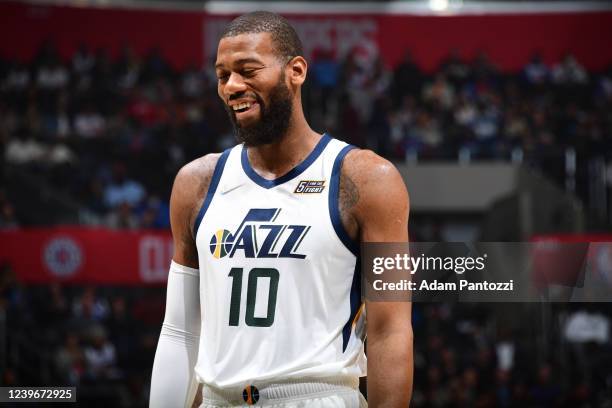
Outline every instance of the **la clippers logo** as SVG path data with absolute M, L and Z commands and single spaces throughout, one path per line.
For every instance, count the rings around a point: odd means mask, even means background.
M 52 239 L 45 247 L 43 253 L 43 259 L 45 264 L 52 273 L 61 277 L 66 277 L 74 274 L 79 269 L 82 264 L 82 251 L 78 244 L 73 239 L 66 237 Z
M 299 248 L 311 227 L 303 225 L 286 225 L 274 223 L 282 209 L 276 208 L 269 209 L 250 209 L 237 229 L 233 233 L 226 229 L 220 229 L 210 238 L 210 253 L 217 259 L 227 256 L 233 258 L 237 251 L 242 251 L 244 258 L 292 258 L 305 259 L 306 255 L 298 253 Z

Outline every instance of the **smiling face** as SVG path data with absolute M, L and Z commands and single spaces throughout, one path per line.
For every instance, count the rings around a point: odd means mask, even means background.
M 287 85 L 285 77 L 285 69 L 288 65 L 277 55 L 270 33 L 261 33 L 243 34 L 222 38 L 219 44 L 215 67 L 218 80 L 218 93 L 223 102 L 235 129 L 237 138 L 247 146 L 258 146 L 272 143 L 281 139 L 286 133 L 290 123 L 294 96 Z

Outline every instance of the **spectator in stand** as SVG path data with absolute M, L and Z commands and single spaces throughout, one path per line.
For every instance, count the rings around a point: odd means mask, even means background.
M 81 44 L 78 49 L 73 56 L 72 61 L 72 68 L 74 73 L 80 76 L 85 76 L 90 74 L 94 67 L 96 62 L 94 56 L 85 44 Z
M 135 120 L 139 123 L 147 127 L 151 127 L 159 123 L 162 117 L 162 109 L 154 100 L 153 92 L 146 93 L 142 88 L 136 87 L 131 90 L 130 99 L 125 108 L 125 113 L 131 118 Z
M 386 97 L 392 80 L 391 72 L 388 70 L 381 56 L 377 55 L 373 60 L 369 76 L 366 83 L 370 96 L 375 101 L 380 100 Z
M 591 381 L 591 374 L 598 363 L 596 358 L 591 357 L 605 354 L 604 350 L 611 347 L 611 335 L 610 318 L 601 312 L 593 305 L 585 304 L 575 308 L 569 315 L 562 330 L 564 338 L 569 344 L 571 348 L 572 365 L 575 366 L 575 370 L 581 373 L 581 377 Z
M 472 130 L 475 137 L 473 148 L 477 154 L 486 157 L 491 157 L 496 155 L 498 143 L 499 120 L 500 122 L 499 113 L 495 108 L 496 107 L 482 103 L 478 106 L 476 118 L 472 124 Z
M 106 120 L 101 112 L 97 111 L 92 103 L 88 102 L 76 114 L 74 118 L 74 130 L 76 135 L 85 139 L 89 139 L 101 137 L 104 133 L 106 129 Z
M 342 68 L 341 81 L 353 111 L 358 115 L 358 126 L 362 127 L 365 122 L 366 124 L 372 110 L 373 96 L 368 87 L 374 71 L 374 66 L 375 56 L 371 55 L 369 50 L 360 46 L 356 46 L 348 54 Z
M 422 110 L 417 113 L 415 121 L 409 128 L 405 140 L 405 150 L 408 151 L 412 150 L 424 154 L 429 157 L 436 157 L 436 149 L 442 142 L 442 134 L 437 119 L 433 117 L 427 110 Z
M 444 74 L 455 87 L 460 87 L 471 78 L 472 71 L 470 66 L 462 61 L 459 49 L 453 49 L 448 56 L 442 63 L 439 71 Z
M 562 399 L 559 386 L 554 379 L 552 368 L 549 364 L 541 364 L 537 371 L 536 383 L 531 390 L 531 396 L 533 403 L 537 406 L 548 407 L 555 406 L 559 406 Z
M 400 105 L 406 95 L 419 95 L 423 79 L 423 75 L 420 69 L 414 61 L 410 50 L 406 50 L 402 61 L 395 69 L 393 73 L 392 86 L 390 87 L 395 107 L 396 106 Z
M 37 85 L 41 90 L 48 91 L 57 91 L 67 86 L 70 79 L 69 73 L 65 66 L 61 62 L 57 54 L 53 53 L 47 58 L 43 62 L 36 75 L 36 81 Z
M 552 73 L 552 76 L 555 83 L 560 84 L 585 84 L 589 79 L 586 71 L 576 60 L 572 54 L 567 54 L 564 58 L 562 62 L 554 66 Z
M 80 340 L 78 335 L 74 333 L 67 333 L 65 337 L 64 343 L 57 351 L 55 358 L 55 364 L 60 383 L 63 384 L 75 386 L 79 385 L 82 376 L 84 375 L 86 366 L 84 353 L 80 345 Z
M 26 129 L 21 129 L 16 133 L 15 137 L 10 140 L 5 151 L 5 160 L 9 163 L 15 165 L 26 165 L 36 164 L 46 153 L 46 149 L 44 145 Z
M 337 127 L 335 130 L 338 135 L 337 137 L 351 144 L 358 146 L 364 146 L 365 140 L 361 123 L 361 118 L 358 111 L 351 102 L 351 98 L 349 94 L 344 92 L 339 96 L 338 103 L 338 110 L 337 114 L 338 118 L 336 121 Z
M 81 325 L 87 327 L 96 322 L 102 322 L 109 316 L 109 306 L 107 300 L 96 295 L 96 291 L 94 287 L 86 287 L 81 296 L 76 299 L 73 304 L 72 311 L 73 317 L 77 319 Z
M 16 62 L 12 64 L 2 82 L 1 83 L 1 89 L 6 92 L 9 92 L 16 95 L 26 90 L 30 83 L 30 75 L 28 67 L 24 64 L 20 62 Z
M 602 104 L 607 102 L 608 103 L 612 102 L 612 65 L 606 73 L 602 75 L 597 85 L 598 94 L 603 98 Z
M 69 303 L 62 286 L 58 283 L 52 283 L 49 287 L 49 296 L 47 297 L 48 303 L 46 303 L 42 306 L 41 311 L 45 316 L 45 321 L 52 327 L 60 327 L 70 318 L 70 312 Z
M 333 51 L 331 50 L 322 49 L 316 51 L 312 68 L 311 68 L 315 87 L 320 93 L 318 100 L 320 101 L 321 114 L 325 116 L 328 111 L 328 107 L 331 98 L 337 89 L 339 73 L 339 66 L 333 57 Z
M 200 69 L 193 65 L 192 65 L 186 69 L 181 78 L 181 91 L 183 95 L 191 99 L 195 99 L 201 97 L 207 85 L 207 79 L 205 73 Z
M 139 220 L 132 210 L 132 206 L 128 202 L 123 202 L 117 206 L 107 214 L 105 222 L 106 226 L 113 229 L 129 229 L 134 230 L 142 227 Z
M 142 63 L 140 59 L 129 46 L 123 46 L 119 60 L 116 65 L 115 74 L 118 86 L 124 90 L 129 90 L 135 88 L 138 84 L 140 80 L 142 68 Z
M 427 84 L 423 89 L 422 98 L 424 102 L 431 104 L 436 107 L 442 108 L 444 110 L 449 110 L 453 106 L 455 99 L 455 92 L 451 84 L 448 82 L 443 74 L 437 74 L 433 82 Z
M 390 132 L 389 137 L 391 145 L 387 147 L 390 151 L 390 156 L 401 159 L 405 159 L 404 143 L 408 130 L 414 122 L 416 115 L 416 104 L 414 96 L 408 94 L 403 97 L 402 102 L 398 109 L 395 111 L 391 112 L 389 119 Z
M 56 109 L 54 112 L 48 112 L 43 114 L 42 123 L 43 132 L 46 138 L 52 140 L 68 138 L 71 134 L 72 130 L 71 128 L 70 117 L 68 113 L 68 92 L 65 91 L 58 94 L 57 98 Z
M 169 212 L 169 206 L 155 195 L 150 195 L 140 217 L 140 228 L 161 229 L 166 229 L 170 227 Z
M 496 375 L 496 388 L 495 392 L 496 396 L 496 406 L 503 408 L 507 408 L 512 406 L 512 392 L 511 379 L 510 372 L 502 369 L 498 369 Z
M 166 77 L 169 77 L 172 73 L 169 65 L 162 54 L 160 47 L 155 47 L 150 49 L 145 58 L 143 73 L 143 80 L 146 81 L 154 82 L 159 79 L 162 79 Z
M 56 140 L 50 145 L 48 147 L 45 158 L 45 163 L 52 169 L 56 169 L 60 167 L 69 166 L 72 164 L 76 163 L 76 155 L 72 151 L 66 144 L 59 140 Z
M 108 340 L 106 330 L 103 326 L 98 325 L 91 328 L 89 332 L 89 340 L 88 345 L 84 348 L 84 353 L 86 365 L 86 375 L 88 380 L 92 382 L 107 381 L 117 380 L 122 376 L 121 372 L 117 367 L 116 350 L 114 345 Z
M 528 84 L 532 86 L 538 86 L 544 84 L 548 82 L 550 78 L 550 70 L 548 66 L 543 62 L 541 57 L 539 53 L 535 53 L 531 58 L 528 64 L 524 67 L 523 74 Z
M 14 207 L 7 197 L 4 191 L 0 190 L 0 230 L 7 230 L 16 229 L 20 226 L 16 216 Z
M 496 66 L 490 59 L 487 53 L 481 50 L 477 55 L 472 65 L 472 69 L 471 70 L 476 81 L 481 80 L 492 81 L 496 81 L 499 74 L 499 70 Z
M 110 208 L 114 208 L 123 204 L 126 204 L 133 207 L 141 203 L 146 196 L 146 192 L 143 186 L 138 182 L 129 178 L 128 179 L 126 165 L 119 162 L 114 164 L 112 171 L 112 180 L 106 187 L 104 191 L 104 196 L 105 204 Z
M 117 360 L 119 368 L 126 369 L 130 368 L 128 362 L 135 338 L 136 332 L 132 318 L 128 312 L 127 301 L 124 296 L 115 296 L 111 302 L 111 313 L 106 326 L 108 329 L 110 341 L 117 347 Z
M 5 101 L 0 101 L 0 136 L 8 138 L 2 141 L 6 142 L 10 136 L 16 135 L 21 127 L 22 118 L 15 108 Z
M 94 212 L 96 215 L 101 216 L 105 215 L 109 208 L 106 205 L 104 197 L 104 186 L 102 180 L 98 177 L 94 177 L 87 182 L 86 190 L 83 195 L 84 195 L 83 200 L 88 209 Z

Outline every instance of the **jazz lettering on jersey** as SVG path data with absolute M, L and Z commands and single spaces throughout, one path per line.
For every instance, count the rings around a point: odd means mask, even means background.
M 213 256 L 218 259 L 228 256 L 232 258 L 237 254 L 246 258 L 295 258 L 302 259 L 307 258 L 305 254 L 298 253 L 299 248 L 311 227 L 303 225 L 286 225 L 274 223 L 281 211 L 280 207 L 268 209 L 250 209 L 238 227 L 233 233 L 226 229 L 219 229 L 210 239 L 210 250 Z

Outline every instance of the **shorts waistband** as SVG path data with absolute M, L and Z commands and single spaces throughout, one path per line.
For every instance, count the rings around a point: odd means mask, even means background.
M 322 394 L 348 392 L 357 390 L 359 386 L 359 378 L 355 377 L 335 377 L 327 378 L 302 380 L 290 380 L 279 382 L 254 382 L 243 387 L 219 388 L 214 387 L 204 384 L 202 390 L 204 402 L 219 403 L 239 403 L 244 404 L 243 392 L 258 393 L 258 398 L 268 401 L 293 400 Z M 252 387 L 247 391 L 248 386 Z

